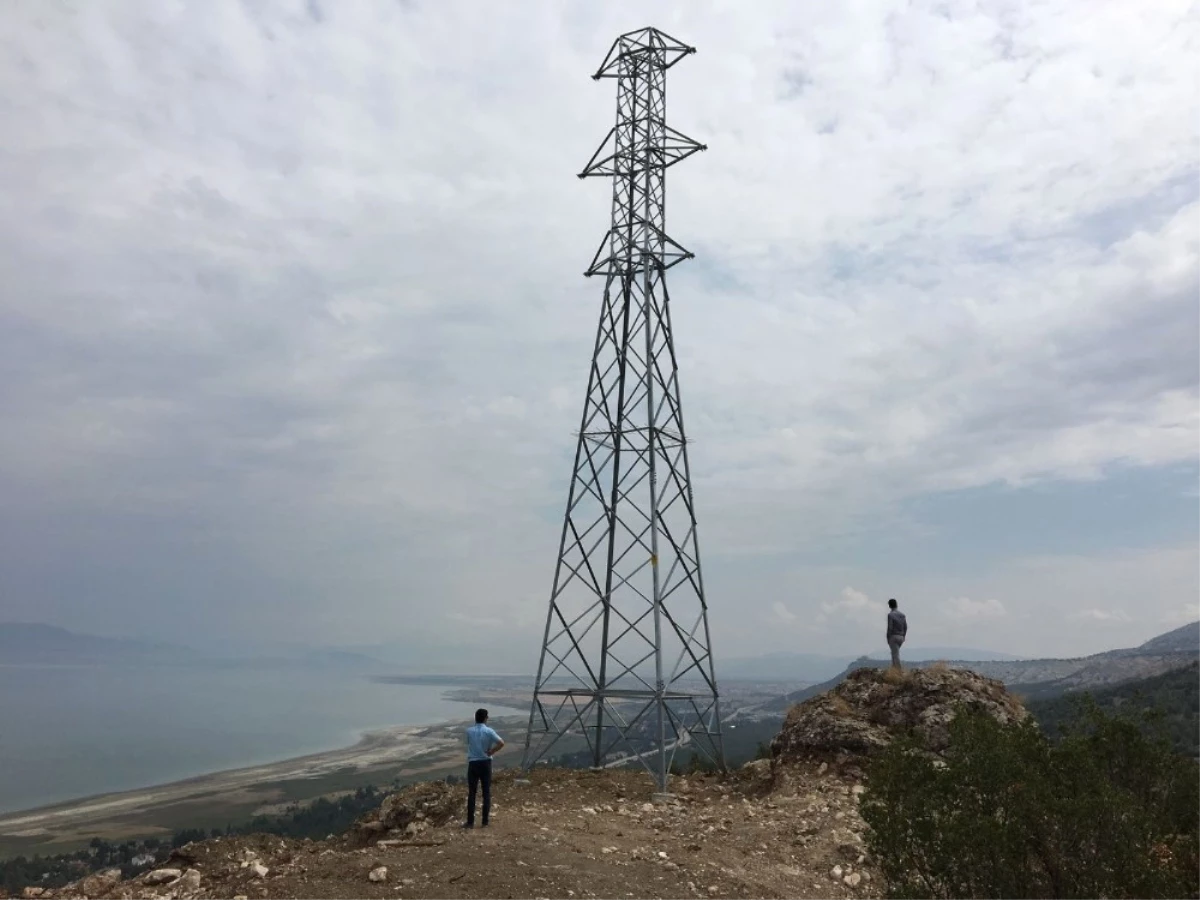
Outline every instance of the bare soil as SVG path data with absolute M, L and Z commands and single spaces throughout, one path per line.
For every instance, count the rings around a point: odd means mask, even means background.
M 161 885 L 146 884 L 146 876 L 127 882 L 81 882 L 42 897 L 206 898 L 213 897 L 395 898 L 686 897 L 879 897 L 880 880 L 864 857 L 857 806 L 860 772 L 849 762 L 843 769 L 814 761 L 779 768 L 774 776 L 764 761 L 730 776 L 700 775 L 672 779 L 672 799 L 653 803 L 653 784 L 644 773 L 611 770 L 599 772 L 536 768 L 525 785 L 511 772 L 498 773 L 494 783 L 491 827 L 464 830 L 465 788 L 437 782 L 414 785 L 394 796 L 391 806 L 418 811 L 404 828 L 385 828 L 384 822 L 370 822 L 344 836 L 318 842 L 259 836 L 215 839 L 185 846 L 168 865 L 199 874 Z M 386 866 L 386 880 L 370 881 L 370 872 Z

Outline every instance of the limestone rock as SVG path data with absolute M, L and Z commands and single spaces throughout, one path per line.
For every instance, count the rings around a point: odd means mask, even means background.
M 387 875 L 388 871 L 386 866 L 378 866 L 370 871 L 367 878 L 372 882 L 383 882 L 387 880 Z
M 934 666 L 897 673 L 885 669 L 863 668 L 851 672 L 841 684 L 792 708 L 771 747 L 773 763 L 798 761 L 807 757 L 839 754 L 870 755 L 888 745 L 894 736 L 914 728 L 934 752 L 944 751 L 948 742 L 948 726 L 959 706 L 982 711 L 1003 723 L 1022 721 L 1029 715 L 1021 704 L 1000 682 L 967 670 Z
M 770 759 L 755 759 L 747 762 L 741 767 L 742 771 L 755 776 L 768 774 L 770 769 Z
M 154 885 L 163 884 L 174 880 L 180 878 L 183 874 L 182 870 L 175 868 L 163 868 L 151 871 L 144 876 L 144 882 L 149 885 Z
M 78 892 L 88 898 L 97 897 L 108 892 L 121 881 L 121 870 L 113 868 L 105 870 L 88 876 L 81 880 L 78 885 Z
M 193 868 L 189 868 L 180 876 L 179 881 L 171 885 L 181 891 L 191 892 L 199 889 L 201 882 L 201 873 L 197 870 Z
M 858 872 L 853 872 L 843 877 L 843 882 L 850 887 L 857 887 L 862 880 L 862 876 Z
M 441 827 L 460 815 L 465 802 L 461 790 L 439 781 L 411 785 L 387 796 L 377 811 L 369 814 L 355 824 L 351 833 L 359 844 L 370 843 L 387 832 L 412 836 L 427 827 Z
M 251 868 L 253 875 L 258 878 L 264 878 L 268 875 L 269 871 L 268 867 L 256 862 Z

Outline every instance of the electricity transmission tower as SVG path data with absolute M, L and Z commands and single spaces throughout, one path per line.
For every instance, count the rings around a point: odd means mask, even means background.
M 585 275 L 605 277 L 603 299 L 524 751 L 525 768 L 544 758 L 552 747 L 586 754 L 594 767 L 640 761 L 664 792 L 676 750 L 691 750 L 723 768 L 718 692 L 714 673 L 665 272 L 693 255 L 665 234 L 665 172 L 668 167 L 707 148 L 665 124 L 665 72 L 694 49 L 651 27 L 619 36 L 593 79 L 617 79 L 617 123 L 579 177 L 599 176 L 612 178 L 612 224 Z

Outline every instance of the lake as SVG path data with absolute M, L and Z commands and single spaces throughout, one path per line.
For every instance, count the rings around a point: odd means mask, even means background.
M 387 726 L 470 720 L 472 706 L 444 700 L 442 686 L 378 684 L 359 673 L 307 670 L 302 668 L 96 667 L 0 665 L 0 813 L 20 810 L 102 793 L 133 789 L 227 769 L 259 764 L 353 745 L 364 731 Z

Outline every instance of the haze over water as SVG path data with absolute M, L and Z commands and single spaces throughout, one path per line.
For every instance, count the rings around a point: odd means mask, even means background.
M 443 700 L 440 686 L 379 684 L 358 673 L 318 672 L 296 668 L 275 669 L 172 667 L 0 666 L 0 813 L 25 809 L 101 793 L 133 789 L 227 769 L 255 765 L 352 745 L 366 731 L 387 726 L 467 719 L 473 710 L 468 704 Z

